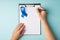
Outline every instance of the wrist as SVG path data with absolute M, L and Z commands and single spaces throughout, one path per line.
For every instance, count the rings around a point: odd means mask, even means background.
M 42 20 L 41 19 L 42 23 L 44 23 L 46 22 L 46 19 Z
M 17 39 L 11 38 L 11 40 L 19 40 Z

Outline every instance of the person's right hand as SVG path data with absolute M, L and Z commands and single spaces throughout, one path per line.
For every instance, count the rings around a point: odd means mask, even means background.
M 46 10 L 41 7 L 38 7 L 37 10 L 39 17 L 41 20 L 41 21 L 45 21 L 46 19 Z
M 46 20 L 46 14 L 47 14 L 45 9 L 42 8 L 42 7 L 38 7 L 40 8 L 37 8 L 37 10 L 39 17 L 43 24 L 44 28 L 45 40 L 55 40 L 55 38 L 52 32 L 51 33 L 51 29 L 50 29 L 48 24 Z

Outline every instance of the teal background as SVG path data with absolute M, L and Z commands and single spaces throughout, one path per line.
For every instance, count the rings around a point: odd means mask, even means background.
M 0 40 L 10 40 L 13 30 L 15 27 L 17 23 L 18 25 L 18 4 L 21 3 L 41 3 L 41 6 L 45 8 L 46 9 L 48 14 L 47 15 L 47 20 L 50 26 L 50 27 L 56 38 L 56 40 L 60 40 L 60 0 L 0 0 Z M 44 33 L 43 24 L 41 27 L 41 35 L 24 35 L 23 38 L 22 36 L 20 40 L 45 40 Z

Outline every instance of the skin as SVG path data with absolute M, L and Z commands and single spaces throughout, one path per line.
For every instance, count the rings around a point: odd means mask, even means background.
M 37 10 L 37 14 L 38 14 L 41 21 L 44 27 L 44 31 L 45 37 L 46 39 L 44 40 L 55 40 L 55 39 L 47 23 L 46 18 L 46 12 L 42 7 L 38 7 Z M 11 40 L 19 40 L 19 39 L 24 33 L 24 29 L 25 25 L 22 23 L 21 23 L 17 25 L 12 34 Z
M 41 7 L 39 7 L 38 9 L 37 7 L 39 18 L 40 18 L 44 28 L 45 40 L 55 40 L 54 35 L 52 33 L 46 20 L 46 14 L 47 14 L 45 10 Z
M 21 23 L 17 25 L 12 34 L 11 40 L 18 40 L 24 33 L 24 29 L 25 25 L 22 23 Z

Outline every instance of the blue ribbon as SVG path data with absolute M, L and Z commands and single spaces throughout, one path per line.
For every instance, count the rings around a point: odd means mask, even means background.
M 26 16 L 27 18 L 27 14 L 25 8 L 25 7 L 22 6 L 20 7 L 22 15 L 20 16 L 22 17 Z

